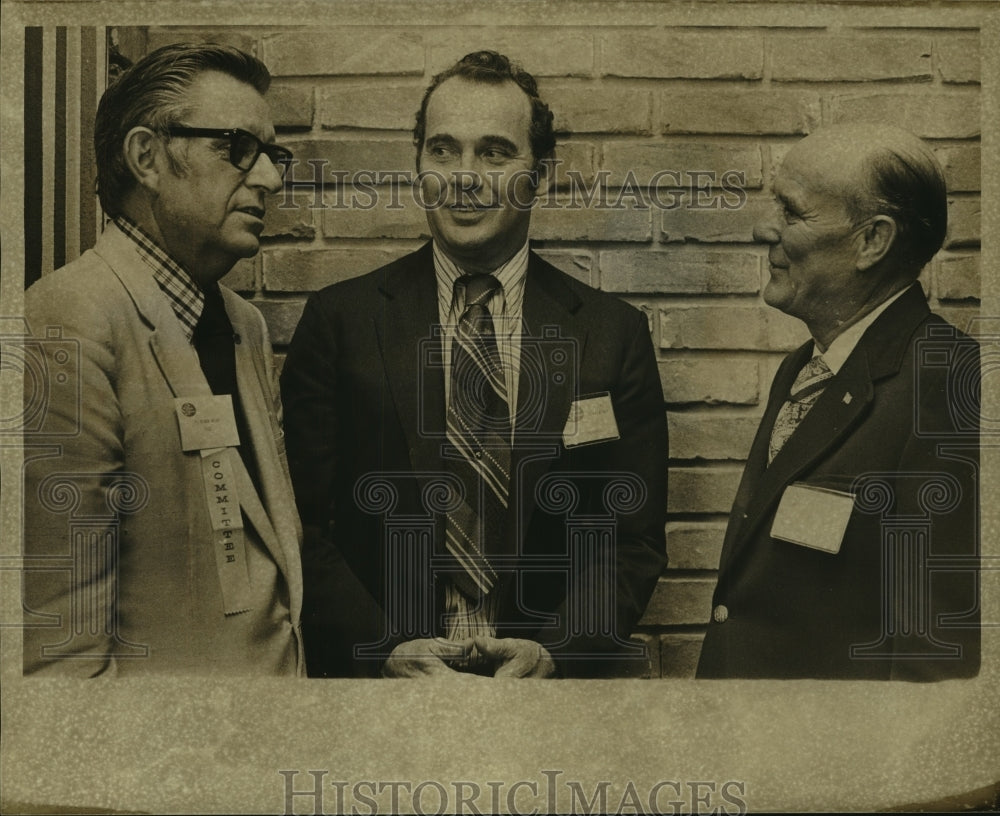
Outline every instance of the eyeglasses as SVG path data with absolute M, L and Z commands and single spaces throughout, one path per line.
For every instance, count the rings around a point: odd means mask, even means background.
M 293 156 L 292 152 L 287 148 L 274 144 L 264 143 L 253 134 L 240 128 L 226 129 L 178 126 L 171 126 L 165 129 L 170 136 L 189 137 L 203 137 L 229 140 L 229 162 L 238 169 L 244 172 L 250 172 L 262 152 L 266 154 L 283 179 Z

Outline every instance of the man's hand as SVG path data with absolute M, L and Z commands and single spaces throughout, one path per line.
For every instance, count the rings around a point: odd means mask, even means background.
M 452 675 L 462 675 L 450 666 L 450 662 L 464 660 L 468 657 L 473 643 L 472 639 L 458 640 L 453 641 L 442 638 L 420 639 L 405 642 L 395 647 L 383 666 L 382 673 L 384 677 L 395 678 Z
M 555 665 L 549 652 L 540 644 L 531 640 L 511 638 L 499 639 L 487 636 L 477 636 L 474 640 L 475 647 L 481 655 L 497 664 L 494 677 L 526 677 L 543 678 L 555 676 Z

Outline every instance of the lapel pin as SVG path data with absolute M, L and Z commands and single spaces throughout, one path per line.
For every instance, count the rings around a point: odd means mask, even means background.
M 842 400 L 845 405 L 849 405 L 853 398 L 852 394 L 849 392 L 845 392 L 844 396 L 843 396 Z

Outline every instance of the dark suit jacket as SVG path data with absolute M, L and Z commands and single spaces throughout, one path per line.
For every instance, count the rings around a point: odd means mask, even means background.
M 772 464 L 767 466 L 768 443 L 775 418 L 799 370 L 812 353 L 811 341 L 788 356 L 779 369 L 729 519 L 713 601 L 713 615 L 700 657 L 698 677 L 848 678 L 931 680 L 975 675 L 979 667 L 978 590 L 978 443 L 979 345 L 930 312 L 919 285 L 912 286 L 874 322 Z M 770 531 L 783 490 L 795 481 L 857 494 L 839 554 L 832 554 L 770 537 Z
M 436 283 L 431 247 L 427 246 L 370 274 L 328 287 L 310 297 L 292 341 L 282 375 L 288 453 L 298 505 L 306 531 L 304 628 L 309 673 L 322 676 L 373 675 L 395 642 L 441 632 L 442 560 L 426 563 L 444 531 L 433 484 L 444 472 L 445 402 Z M 522 317 L 531 340 L 523 340 L 506 543 L 497 555 L 504 568 L 499 635 L 537 639 L 552 652 L 563 675 L 597 675 L 612 671 L 607 654 L 618 653 L 644 609 L 666 562 L 664 534 L 666 490 L 667 435 L 662 392 L 646 318 L 635 308 L 574 280 L 531 253 L 525 287 Z M 568 449 L 561 437 L 573 399 L 609 391 L 621 439 Z M 580 536 L 606 536 L 610 520 L 617 536 L 610 554 Z M 587 624 L 581 611 L 605 604 L 604 625 Z M 382 644 L 360 659 L 354 648 L 377 642 Z

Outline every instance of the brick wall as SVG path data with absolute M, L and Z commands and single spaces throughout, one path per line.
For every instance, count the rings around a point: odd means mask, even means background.
M 485 47 L 502 50 L 540 78 L 541 90 L 556 115 L 560 182 L 533 218 L 533 236 L 546 259 L 589 284 L 617 294 L 645 311 L 658 353 L 671 433 L 668 545 L 671 562 L 640 625 L 651 648 L 654 675 L 691 676 L 707 619 L 727 514 L 777 363 L 806 337 L 802 325 L 762 303 L 766 253 L 751 242 L 751 225 L 770 201 L 769 183 L 783 155 L 801 136 L 828 122 L 875 121 L 899 124 L 928 139 L 945 167 L 949 184 L 949 228 L 945 247 L 921 278 L 935 309 L 962 327 L 978 311 L 980 219 L 979 31 L 941 28 L 617 28 L 556 25 L 506 30 L 472 25 L 303 29 L 148 28 L 125 31 L 140 53 L 182 38 L 225 41 L 261 56 L 275 76 L 271 98 L 281 139 L 302 159 L 326 159 L 330 170 L 413 171 L 409 130 L 429 77 L 467 52 Z M 347 207 L 351 190 L 302 188 L 270 206 L 263 252 L 234 269 L 227 280 L 265 313 L 280 358 L 310 290 L 372 269 L 419 246 L 428 236 L 423 214 L 404 190 L 399 209 Z M 604 174 L 609 202 L 622 198 L 619 209 L 568 208 L 571 177 L 591 185 Z M 649 191 L 626 187 L 630 170 L 640 186 L 662 170 L 676 171 L 659 190 L 664 207 L 649 201 Z M 718 183 L 729 169 L 741 173 L 745 195 L 728 194 Z M 295 177 L 310 178 L 311 168 L 300 164 Z

